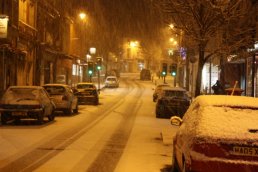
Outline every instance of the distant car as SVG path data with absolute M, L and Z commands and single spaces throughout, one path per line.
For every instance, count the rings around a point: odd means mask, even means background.
M 3 96 L 1 100 L 0 106 L 1 120 L 2 124 L 6 124 L 9 120 L 14 120 L 18 121 L 21 119 L 30 118 L 37 119 L 40 124 L 43 123 L 44 117 L 48 117 L 49 121 L 53 121 L 55 117 L 54 113 L 55 107 L 55 105 L 50 98 L 48 94 L 44 88 L 40 86 L 10 86 L 6 91 Z
M 56 106 L 56 111 L 61 111 L 65 112 L 63 113 L 68 115 L 73 113 L 78 113 L 78 100 L 77 96 L 75 96 L 72 90 L 68 85 L 62 84 L 46 84 L 42 86 L 46 89 L 46 90 L 54 102 Z
M 173 140 L 173 166 L 172 164 L 173 171 L 223 172 L 254 172 L 258 171 L 258 99 L 252 97 L 216 95 L 204 95 L 198 97 L 195 99 L 182 119 L 179 117 L 171 116 L 171 124 L 180 126 Z
M 157 85 L 154 91 L 153 96 L 153 102 L 156 102 L 157 99 L 159 94 L 161 93 L 162 89 L 163 88 L 170 87 L 170 85 L 168 84 L 161 84 Z
M 111 87 L 117 87 L 115 88 L 119 87 L 119 81 L 117 77 L 115 76 L 108 76 L 105 81 L 105 86 L 106 88 Z
M 151 80 L 151 73 L 149 69 L 142 69 L 140 73 L 140 80 Z
M 169 117 L 169 118 L 174 115 L 176 115 L 182 117 L 188 108 L 190 104 L 190 99 L 187 94 L 187 92 L 185 89 L 178 87 L 165 87 L 167 88 L 163 88 L 157 99 L 156 108 L 156 116 L 157 118 L 162 117 Z
M 81 104 L 94 103 L 92 104 L 98 105 L 99 103 L 99 93 L 96 87 L 93 83 L 83 82 L 79 83 L 78 83 L 75 90 L 76 90 L 75 94 L 78 98 L 78 103 Z

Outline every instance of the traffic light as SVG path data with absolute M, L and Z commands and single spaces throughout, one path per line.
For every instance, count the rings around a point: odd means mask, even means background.
M 102 68 L 102 58 L 101 57 L 97 57 L 96 60 L 96 64 L 97 70 L 101 70 Z
M 172 64 L 170 67 L 170 72 L 172 76 L 176 76 L 177 74 L 177 64 Z
M 167 74 L 167 63 L 163 63 L 162 66 L 162 71 L 161 75 L 164 76 L 168 75 Z
M 88 74 L 91 75 L 93 74 L 93 62 L 88 62 Z

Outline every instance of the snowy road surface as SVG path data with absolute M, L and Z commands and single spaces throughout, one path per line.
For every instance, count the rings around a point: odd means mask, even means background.
M 54 122 L 46 122 L 42 125 L 38 125 L 31 121 L 22 121 L 21 124 L 15 125 L 11 123 L 5 126 L 0 126 L 0 171 L 35 171 L 39 172 L 74 171 L 105 172 L 142 172 L 146 171 L 150 172 L 167 171 L 171 163 L 172 148 L 171 144 L 171 140 L 173 133 L 176 129 L 169 125 L 169 119 L 155 119 L 155 105 L 152 101 L 153 85 L 152 81 L 139 81 L 139 75 L 129 77 L 123 76 L 120 81 L 120 87 L 113 89 L 103 89 L 100 94 L 100 105 L 96 106 L 90 105 L 81 105 L 79 108 L 79 114 L 68 116 L 59 113 Z M 162 140 L 161 133 L 166 136 Z

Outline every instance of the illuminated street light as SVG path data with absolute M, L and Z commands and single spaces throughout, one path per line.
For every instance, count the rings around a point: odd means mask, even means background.
M 86 57 L 86 58 L 87 63 L 90 59 L 91 61 L 91 55 L 87 54 Z
M 89 50 L 91 55 L 97 54 L 96 53 L 96 48 L 95 47 L 91 47 Z
M 130 43 L 130 47 L 132 47 L 133 48 L 138 46 L 138 41 L 131 41 Z
M 173 26 L 175 25 L 171 24 L 168 26 L 172 29 L 175 27 Z
M 170 38 L 169 40 L 173 45 L 177 45 L 178 43 L 174 38 Z
M 79 14 L 80 19 L 84 20 L 86 18 L 86 14 L 82 12 Z

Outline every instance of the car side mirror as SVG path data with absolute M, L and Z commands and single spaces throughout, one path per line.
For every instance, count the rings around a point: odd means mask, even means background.
M 172 116 L 170 119 L 171 125 L 180 126 L 181 125 L 183 121 L 180 117 L 176 116 Z

